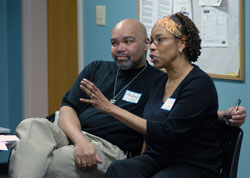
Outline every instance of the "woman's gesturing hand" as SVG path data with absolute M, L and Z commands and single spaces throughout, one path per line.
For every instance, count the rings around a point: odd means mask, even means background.
M 85 103 L 89 103 L 93 105 L 95 107 L 101 111 L 105 113 L 109 113 L 110 109 L 111 109 L 112 105 L 109 101 L 97 87 L 93 83 L 86 79 L 84 79 L 79 83 L 81 83 L 80 87 L 90 98 L 91 99 L 81 98 L 80 97 L 80 101 Z

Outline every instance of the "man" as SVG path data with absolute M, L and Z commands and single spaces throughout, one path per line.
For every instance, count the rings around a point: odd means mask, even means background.
M 86 98 L 87 96 L 80 88 L 80 81 L 84 78 L 91 80 L 111 102 L 137 115 L 142 116 L 144 105 L 147 102 L 149 89 L 155 77 L 163 73 L 149 65 L 146 61 L 146 56 L 148 40 L 145 28 L 141 23 L 131 19 L 125 19 L 118 23 L 114 28 L 111 35 L 111 52 L 115 62 L 110 62 L 96 61 L 87 66 L 81 73 L 70 91 L 64 95 L 60 111 L 59 124 L 58 128 L 45 119 L 35 118 L 23 120 L 16 129 L 16 133 L 21 139 L 16 145 L 12 152 L 10 159 L 10 177 L 23 177 L 27 178 L 42 177 L 59 178 L 82 177 L 104 177 L 105 172 L 112 161 L 135 155 L 140 154 L 143 140 L 142 136 L 110 116 L 100 112 L 90 105 L 86 104 L 80 102 L 80 98 Z M 231 122 L 236 121 L 240 125 L 244 120 L 246 116 L 244 107 L 239 107 L 238 111 L 233 113 Z M 221 119 L 231 110 L 220 112 Z

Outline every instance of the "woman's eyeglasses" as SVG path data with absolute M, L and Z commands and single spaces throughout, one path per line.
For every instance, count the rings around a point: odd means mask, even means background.
M 148 43 L 148 45 L 151 45 L 153 43 L 157 46 L 161 45 L 162 42 L 167 40 L 170 39 L 179 39 L 175 37 L 157 37 L 154 39 L 151 38 Z

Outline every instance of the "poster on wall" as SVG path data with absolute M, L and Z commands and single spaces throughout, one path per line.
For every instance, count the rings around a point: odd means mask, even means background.
M 244 7 L 244 0 L 237 0 L 233 1 L 225 0 L 182 0 L 138 0 L 138 18 L 146 27 L 148 36 L 150 37 L 152 27 L 156 21 L 164 16 L 170 15 L 179 11 L 183 12 L 193 20 L 200 32 L 200 36 L 202 40 L 202 46 L 201 55 L 196 63 L 201 68 L 213 78 L 237 80 L 244 80 Z

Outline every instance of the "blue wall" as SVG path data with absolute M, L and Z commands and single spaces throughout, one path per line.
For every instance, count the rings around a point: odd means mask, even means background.
M 84 65 L 88 65 L 91 61 L 99 59 L 100 60 L 113 60 L 110 54 L 110 36 L 114 25 L 121 20 L 125 18 L 132 18 L 137 19 L 137 0 L 110 0 L 106 1 L 102 0 L 83 0 L 84 32 L 84 43 L 85 47 L 84 54 L 84 60 L 85 58 Z M 96 26 L 96 5 L 106 5 L 106 26 Z
M 137 0 L 111 0 L 107 1 L 99 0 L 84 0 L 83 8 L 84 12 L 84 59 L 85 59 L 84 63 L 85 65 L 96 59 L 107 60 L 112 60 L 110 53 L 110 35 L 113 27 L 116 23 L 122 19 L 126 18 L 130 18 L 137 19 Z M 249 33 L 245 33 L 245 80 L 238 82 L 230 80 L 214 80 L 218 93 L 219 97 L 219 101 L 220 109 L 226 109 L 232 105 L 236 99 L 241 98 L 242 100 L 242 105 L 244 105 L 248 111 L 249 114 L 250 110 L 250 91 L 249 93 L 250 85 L 250 72 L 249 74 L 250 67 L 250 63 L 246 60 L 250 58 L 250 37 Z M 245 178 L 249 175 L 250 155 L 250 142 L 246 141 L 250 139 L 250 133 L 249 118 L 242 127 L 244 132 L 244 137 L 242 147 L 238 173 L 238 178 Z M 95 26 L 95 9 L 96 5 L 106 5 L 106 26 Z M 250 8 L 250 0 L 245 0 L 245 31 L 248 32 L 250 31 L 250 11 L 246 10 Z
M 22 119 L 22 76 L 21 41 L 21 4 L 20 0 L 1 0 L 0 3 L 0 78 L 1 76 L 0 97 L 1 100 L 0 105 L 0 111 L 1 115 L 0 120 L 0 126 L 3 127 L 10 128 L 13 133 L 17 125 Z M 8 152 L 0 152 L 0 162 L 6 161 L 8 157 Z

